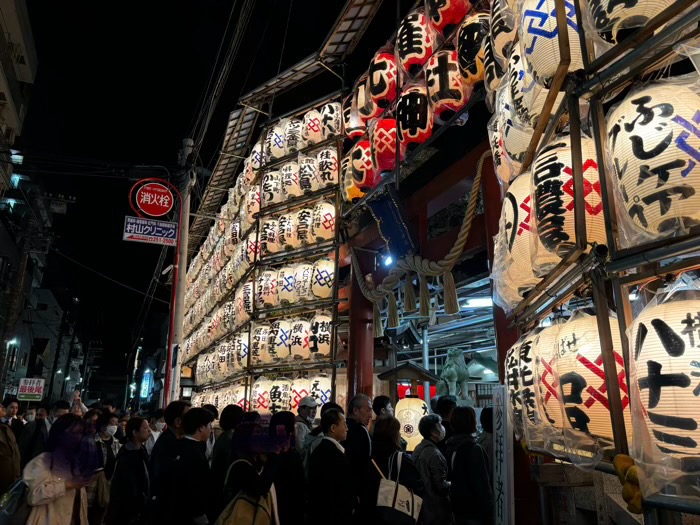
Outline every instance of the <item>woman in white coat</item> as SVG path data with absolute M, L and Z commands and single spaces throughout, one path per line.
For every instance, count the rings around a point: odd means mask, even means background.
M 57 419 L 51 427 L 46 450 L 27 464 L 23 472 L 23 479 L 28 486 L 27 493 L 27 502 L 31 509 L 27 525 L 88 525 L 86 486 L 95 474 L 99 459 L 93 439 L 85 434 L 84 420 L 74 414 L 66 414 Z

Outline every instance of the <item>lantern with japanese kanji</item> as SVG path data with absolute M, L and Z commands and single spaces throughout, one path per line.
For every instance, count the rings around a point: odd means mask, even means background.
M 292 322 L 283 318 L 275 321 L 271 324 L 269 344 L 269 351 L 275 361 L 286 360 L 290 355 L 290 340 L 291 336 Z
M 302 138 L 304 147 L 319 143 L 323 140 L 322 127 L 321 125 L 322 117 L 320 112 L 316 110 L 311 110 L 306 112 L 303 118 L 302 127 Z
M 235 347 L 235 353 L 239 363 L 239 367 L 243 369 L 248 367 L 249 351 L 249 332 L 240 332 L 234 336 L 233 340 Z
M 320 311 L 311 320 L 311 327 L 309 343 L 311 356 L 316 359 L 325 359 L 331 355 L 332 345 L 332 316 L 327 311 Z
M 646 234 L 657 235 L 684 231 L 700 223 L 700 135 L 698 131 L 700 96 L 686 86 L 673 84 L 658 84 L 649 86 L 630 94 L 607 118 L 608 148 L 617 176 L 612 178 L 619 191 L 617 202 L 629 216 L 634 228 Z
M 297 378 L 292 381 L 292 388 L 291 409 L 294 413 L 299 407 L 300 400 L 309 395 L 310 390 L 311 386 L 310 380 L 306 378 Z
M 332 385 L 331 378 L 325 374 L 319 374 L 312 377 L 310 381 L 310 395 L 315 398 L 318 403 L 322 405 L 332 400 Z
M 396 130 L 396 119 L 379 119 L 373 123 L 370 129 L 371 153 L 372 163 L 375 174 L 379 175 L 383 172 L 393 170 L 396 165 L 396 149 L 397 145 Z
M 300 246 L 297 235 L 297 230 L 296 213 L 291 213 L 281 214 L 278 221 L 278 236 L 280 244 L 285 250 L 294 249 Z
M 252 225 L 255 221 L 258 214 L 260 210 L 260 190 L 257 186 L 250 189 L 246 195 L 245 204 L 245 209 L 247 225 Z
M 247 269 L 252 264 L 260 258 L 260 245 L 258 241 L 258 232 L 252 231 L 246 238 L 244 244 L 245 248 L 242 254 L 241 264 Z
M 282 190 L 286 199 L 303 195 L 303 192 L 300 185 L 299 176 L 299 166 L 297 162 L 287 162 L 280 168 Z
M 312 290 L 312 286 L 314 275 L 314 264 L 305 261 L 300 263 L 295 266 L 295 283 L 298 300 L 306 301 L 310 301 L 314 300 L 314 295 Z
M 254 289 L 254 285 L 252 281 L 247 281 L 239 286 L 235 294 L 234 299 L 236 306 L 236 321 L 241 324 L 248 321 L 253 311 Z
M 496 73 L 498 77 L 502 76 L 504 67 L 510 54 L 512 44 L 516 35 L 515 25 L 510 14 L 510 9 L 505 0 L 493 0 L 491 3 L 489 35 L 490 46 L 494 61 L 499 64 L 500 74 Z
M 321 188 L 321 182 L 319 177 L 316 157 L 304 156 L 299 159 L 299 184 L 302 192 L 307 193 L 316 191 Z
M 408 396 L 398 401 L 395 410 L 396 417 L 400 423 L 400 432 L 401 436 L 407 443 L 406 452 L 412 452 L 418 444 L 422 441 L 422 437 L 419 431 L 419 423 L 422 417 L 429 414 L 428 408 L 426 404 L 422 399 L 412 396 Z
M 554 137 L 551 143 L 539 151 L 534 161 L 532 171 L 535 202 L 535 217 L 539 238 L 545 248 L 562 256 L 576 245 L 574 199 L 573 166 L 570 136 Z M 594 141 L 586 136 L 581 138 L 584 204 L 584 210 L 586 225 L 586 237 L 588 243 L 606 244 L 606 235 L 595 145 Z
M 427 10 L 430 22 L 433 28 L 441 34 L 447 36 L 452 33 L 472 8 L 472 4 L 467 0 L 427 0 Z
M 284 305 L 293 304 L 298 300 L 298 294 L 296 286 L 296 266 L 286 266 L 279 269 L 278 274 L 278 293 L 280 304 Z
M 681 470 L 695 470 L 691 465 L 700 455 L 700 416 L 696 405 L 700 396 L 700 342 L 698 330 L 700 326 L 700 294 L 697 290 L 681 289 L 674 292 L 666 299 L 651 302 L 632 323 L 630 356 L 634 357 L 630 381 L 642 405 L 634 412 L 643 414 L 645 426 L 640 425 L 635 428 L 635 440 L 639 437 L 638 432 L 645 432 L 660 451 L 680 460 Z
M 375 55 L 370 64 L 368 72 L 368 88 L 370 96 L 375 105 L 382 109 L 387 109 L 396 98 L 397 94 L 397 79 L 398 71 L 395 57 L 393 53 L 380 52 Z
M 380 174 L 375 171 L 372 163 L 371 152 L 371 146 L 369 140 L 360 140 L 354 147 L 351 152 L 351 167 L 354 184 L 361 190 L 367 190 L 376 187 L 381 179 Z
M 352 140 L 359 138 L 364 134 L 366 128 L 366 124 L 359 116 L 355 102 L 354 92 L 343 100 L 342 113 L 343 111 L 343 128 L 346 136 Z
M 254 366 L 262 364 L 268 364 L 272 362 L 268 351 L 270 330 L 270 326 L 267 324 L 254 324 L 251 331 L 251 348 L 250 346 L 251 364 Z
M 533 353 L 535 357 L 535 394 L 540 420 L 546 428 L 553 429 L 558 435 L 564 427 L 563 402 L 559 381 L 558 364 L 558 337 L 560 326 L 556 324 L 545 328 L 535 336 L 533 344 Z
M 279 304 L 277 284 L 277 271 L 272 269 L 266 269 L 258 272 L 256 286 L 256 308 L 268 308 L 276 306 Z
M 367 76 L 363 76 L 358 82 L 355 91 L 355 98 L 359 116 L 365 123 L 381 114 L 383 109 L 378 106 L 370 95 Z
M 290 347 L 291 355 L 294 360 L 304 360 L 309 359 L 310 355 L 309 344 L 309 338 L 311 326 L 309 322 L 302 318 L 292 320 L 292 325 L 290 339 Z
M 364 192 L 362 191 L 355 185 L 352 167 L 352 154 L 354 148 L 350 153 L 343 158 L 341 162 L 342 188 L 342 195 L 344 200 L 348 202 L 354 202 L 360 199 L 364 196 Z
M 490 34 L 484 41 L 484 81 L 487 88 L 491 91 L 495 91 L 499 86 L 505 72 L 502 63 L 497 60 L 494 53 L 494 48 Z M 489 24 L 489 33 L 491 33 L 491 27 Z M 497 2 L 493 2 L 492 6 Z
M 251 154 L 249 158 L 250 168 L 254 171 L 260 170 L 266 161 L 265 158 L 265 150 L 262 139 L 253 146 Z
M 232 389 L 231 404 L 239 406 L 246 412 L 249 408 L 249 404 L 246 398 L 246 388 L 244 384 L 239 384 Z
M 488 39 L 490 20 L 488 13 L 477 13 L 468 15 L 460 27 L 457 36 L 457 47 L 459 67 L 462 76 L 465 82 L 469 85 L 474 85 L 484 80 L 485 66 L 485 40 Z
M 396 39 L 396 45 L 398 60 L 404 70 L 408 72 L 411 76 L 415 76 L 433 53 L 435 45 L 435 40 L 427 18 L 421 11 L 414 11 L 404 18 L 399 27 Z
M 322 107 L 320 113 L 321 117 L 322 139 L 329 139 L 341 134 L 342 120 L 342 111 L 341 104 L 337 102 L 329 102 Z
M 302 129 L 303 125 L 300 119 L 290 119 L 286 124 L 284 130 L 285 156 L 293 153 L 304 147 L 302 140 Z
M 521 341 L 519 340 L 506 352 L 505 361 L 505 381 L 508 391 L 510 401 L 509 408 L 512 423 L 517 437 L 522 436 L 522 402 L 520 396 L 520 361 L 519 352 Z
M 269 414 L 270 412 L 270 390 L 272 387 L 272 381 L 262 377 L 253 383 L 251 398 L 252 401 L 251 406 L 252 410 L 257 412 L 262 415 Z
M 321 242 L 331 240 L 335 238 L 336 207 L 332 203 L 325 201 L 320 201 L 314 206 L 312 216 L 312 222 L 311 237 L 317 242 Z
M 262 203 L 266 206 L 277 203 L 282 202 L 283 198 L 281 176 L 279 171 L 272 171 L 264 174 L 262 178 L 261 188 L 262 192 Z
M 225 303 L 223 307 L 223 320 L 226 332 L 230 332 L 234 330 L 236 326 L 236 321 L 235 317 L 236 313 L 235 306 L 235 302 L 232 300 Z
M 535 433 L 533 429 L 541 424 L 541 418 L 537 404 L 535 370 L 535 338 L 544 330 L 541 328 L 536 328 L 522 337 L 522 342 L 518 350 L 519 364 L 519 395 L 522 408 L 522 422 L 527 434 Z
M 467 102 L 471 92 L 471 87 L 463 85 L 463 80 L 459 70 L 458 61 L 458 55 L 456 50 L 443 49 L 434 54 L 429 60 L 426 71 L 426 83 L 432 109 L 434 116 L 438 121 L 445 122 Z
M 403 91 L 398 102 L 397 113 L 398 133 L 402 155 L 415 148 L 420 144 L 424 142 L 432 135 L 433 125 L 433 114 L 431 110 L 428 94 L 425 86 L 420 84 L 416 84 L 410 86 Z
M 291 409 L 292 393 L 292 381 L 287 378 L 280 377 L 273 381 L 270 390 L 270 412 L 273 414 L 283 411 L 288 411 Z
M 645 26 L 647 22 L 672 5 L 674 0 L 640 0 L 633 2 L 619 2 L 612 0 L 590 0 L 587 4 L 595 29 L 599 35 L 608 42 L 614 44 L 622 41 L 637 28 Z
M 328 258 L 321 258 L 314 263 L 313 268 L 312 291 L 313 295 L 318 299 L 330 299 L 333 295 L 333 288 L 335 280 L 335 262 Z
M 232 220 L 229 224 L 226 231 L 224 236 L 225 250 L 226 255 L 229 257 L 233 256 L 235 250 L 235 246 L 240 242 L 241 229 L 239 220 Z
M 296 214 L 296 222 L 297 242 L 301 245 L 307 245 L 313 243 L 314 239 L 312 235 L 313 219 L 313 210 L 309 208 L 301 208 Z
M 265 143 L 265 151 L 268 162 L 283 157 L 285 154 L 285 129 L 279 123 L 268 130 Z
M 316 158 L 317 164 L 317 175 L 320 182 L 320 187 L 326 187 L 334 185 L 338 183 L 338 171 L 339 167 L 337 148 L 327 148 L 322 150 L 318 153 Z
M 279 241 L 278 220 L 273 218 L 262 219 L 260 223 L 260 248 L 262 256 L 273 254 L 278 252 L 282 249 Z

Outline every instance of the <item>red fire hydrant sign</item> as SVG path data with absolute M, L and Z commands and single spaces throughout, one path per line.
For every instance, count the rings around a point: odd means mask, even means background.
M 159 217 L 168 214 L 172 209 L 174 204 L 173 193 L 165 186 L 158 183 L 149 183 L 140 187 L 136 193 L 136 204 L 143 213 L 152 217 Z

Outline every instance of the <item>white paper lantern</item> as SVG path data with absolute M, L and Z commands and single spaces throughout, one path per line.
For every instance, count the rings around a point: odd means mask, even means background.
M 223 319 L 227 332 L 230 332 L 234 330 L 236 326 L 236 314 L 235 301 L 231 300 L 226 302 L 223 307 Z
M 285 155 L 285 129 L 279 124 L 268 130 L 265 145 L 266 157 L 268 161 L 272 161 L 282 157 Z
M 311 322 L 311 333 L 309 341 L 310 351 L 312 358 L 321 359 L 327 358 L 331 355 L 332 349 L 332 317 L 329 312 L 321 311 L 312 317 Z
M 313 207 L 312 237 L 317 242 L 329 241 L 335 238 L 336 206 L 326 201 L 320 201 Z
M 522 434 L 522 402 L 520 396 L 520 360 L 519 351 L 521 342 L 520 340 L 508 349 L 505 358 L 505 383 L 508 389 L 510 402 L 509 407 L 509 412 L 511 417 L 511 421 L 514 427 L 516 436 L 520 437 Z
M 521 9 L 522 19 L 521 26 L 522 30 L 521 34 L 522 48 L 531 71 L 538 83 L 548 86 L 555 74 L 561 58 L 559 48 L 555 0 L 524 0 Z M 583 62 L 580 45 L 579 32 L 575 10 L 573 4 L 567 4 L 566 14 L 567 20 L 567 29 L 571 60 L 569 67 L 570 72 L 583 68 Z
M 271 308 L 277 306 L 279 302 L 277 284 L 277 271 L 273 269 L 266 269 L 258 272 L 256 292 L 256 307 L 260 309 L 267 308 Z
M 432 55 L 428 62 L 426 72 L 426 83 L 432 110 L 438 121 L 445 122 L 466 104 L 471 94 L 471 87 L 465 84 L 459 69 L 458 54 L 456 50 L 443 49 Z
M 363 197 L 365 193 L 356 186 L 353 174 L 352 153 L 356 150 L 353 148 L 350 153 L 343 157 L 341 162 L 342 188 L 342 197 L 347 202 L 355 202 Z
M 550 433 L 561 434 L 564 424 L 562 393 L 560 388 L 558 368 L 558 336 L 561 325 L 553 325 L 546 328 L 536 336 L 533 342 L 535 359 L 535 378 L 536 384 L 535 391 L 538 410 L 540 419 L 543 425 Z
M 289 358 L 291 354 L 290 346 L 291 342 L 291 338 L 292 322 L 283 318 L 274 321 L 271 325 L 269 339 L 269 352 L 274 362 L 285 360 Z
M 286 199 L 303 195 L 303 192 L 300 185 L 299 174 L 299 166 L 297 162 L 287 162 L 281 168 L 281 181 L 283 194 Z
M 513 42 L 516 35 L 514 24 L 512 22 L 512 13 L 507 3 L 503 0 L 493 0 L 490 7 L 491 15 L 489 42 L 486 51 L 487 56 L 491 52 L 496 64 L 500 64 L 505 65 L 508 59 Z M 497 78 L 503 75 L 503 68 L 497 67 Z
M 698 397 L 700 393 L 700 376 L 698 363 L 700 363 L 700 335 L 697 329 L 700 324 L 698 320 L 700 309 L 700 294 L 694 290 L 679 290 L 665 302 L 649 304 L 633 322 L 630 342 L 630 353 L 634 360 L 631 382 L 639 396 L 641 412 L 651 440 L 662 452 L 678 459 L 690 458 L 691 465 L 700 455 L 700 431 L 698 405 Z M 682 471 L 688 469 L 681 463 Z
M 316 159 L 317 161 L 317 172 L 321 187 L 327 187 L 338 184 L 338 176 L 339 164 L 336 148 L 325 148 L 319 152 Z
M 283 201 L 283 196 L 281 176 L 280 172 L 276 171 L 272 171 L 264 174 L 262 178 L 261 191 L 262 189 L 262 202 L 264 206 L 269 206 Z
M 316 399 L 318 403 L 322 405 L 332 401 L 332 382 L 330 377 L 325 374 L 318 374 L 310 379 L 310 395 Z
M 291 411 L 295 412 L 298 410 L 300 401 L 302 399 L 310 394 L 311 384 L 310 380 L 306 378 L 297 378 L 292 381 Z
M 297 235 L 297 222 L 296 213 L 292 213 L 281 214 L 278 221 L 278 228 L 279 244 L 286 250 L 298 248 L 300 245 Z
M 657 235 L 690 228 L 700 222 L 700 164 L 700 135 L 698 131 L 700 96 L 686 87 L 672 84 L 660 84 L 647 87 L 630 94 L 607 118 L 608 148 L 617 176 L 613 178 L 619 190 L 620 198 L 616 199 L 630 217 L 635 227 L 648 234 Z
M 254 286 L 252 281 L 249 281 L 239 286 L 239 287 L 235 294 L 236 312 L 236 319 L 239 324 L 239 326 L 249 320 L 253 310 Z
M 310 322 L 305 319 L 300 318 L 292 321 L 292 325 L 290 339 L 290 349 L 291 355 L 294 360 L 305 360 L 310 358 L 309 340 L 311 327 Z
M 315 239 L 312 234 L 313 222 L 313 210 L 309 208 L 301 208 L 296 215 L 296 226 L 297 240 L 300 245 L 307 245 L 313 243 Z
M 240 384 L 233 387 L 232 391 L 231 400 L 231 404 L 239 406 L 245 411 L 247 411 L 249 407 L 249 404 L 246 398 L 246 390 L 245 385 Z
M 257 232 L 252 231 L 247 236 L 243 245 L 245 249 L 242 253 L 242 258 L 241 263 L 246 269 L 256 261 L 260 259 L 260 245 Z
M 255 171 L 260 170 L 265 163 L 265 154 L 263 145 L 262 140 L 254 144 L 251 154 L 249 158 L 250 163 L 250 167 Z
M 674 0 L 639 0 L 635 2 L 618 2 L 614 0 L 589 0 L 587 4 L 596 30 L 605 40 L 611 43 L 617 43 L 626 38 L 633 29 L 645 26 L 647 22 L 672 5 Z
M 267 324 L 254 324 L 251 333 L 251 345 L 250 347 L 251 363 L 254 367 L 263 364 L 269 364 L 273 362 L 269 352 L 269 346 L 270 326 Z
M 283 411 L 288 411 L 291 409 L 292 401 L 292 381 L 287 378 L 277 378 L 272 383 L 270 391 L 270 412 L 273 414 Z
M 285 145 L 285 156 L 293 153 L 304 147 L 302 140 L 302 122 L 298 119 L 290 119 L 286 124 L 284 129 Z
M 330 299 L 333 295 L 333 289 L 335 282 L 335 262 L 326 257 L 315 261 L 313 272 L 312 291 L 314 296 L 318 299 Z
M 342 112 L 341 104 L 337 102 L 330 102 L 323 106 L 320 113 L 321 117 L 321 126 L 322 136 L 324 140 L 341 134 Z
M 297 300 L 306 301 L 310 301 L 314 299 L 314 296 L 312 290 L 312 285 L 314 274 L 314 265 L 308 262 L 301 262 L 294 267 L 295 271 L 295 281 Z
M 257 186 L 250 189 L 246 195 L 245 203 L 246 209 L 246 220 L 248 226 L 254 224 L 258 214 L 260 210 L 260 190 Z
M 256 411 L 262 415 L 270 414 L 270 390 L 273 382 L 261 376 L 253 385 L 251 397 L 252 403 L 251 402 L 252 411 Z
M 241 232 L 240 221 L 234 220 L 229 223 L 224 238 L 225 253 L 229 258 L 233 256 L 235 250 L 235 246 L 241 241 L 240 236 Z
M 317 161 L 315 157 L 305 156 L 300 158 L 299 163 L 299 185 L 303 193 L 313 192 L 319 190 L 321 187 L 321 182 L 318 171 Z
M 532 168 L 537 226 L 537 232 L 543 247 L 562 256 L 576 245 L 575 224 L 573 168 L 570 136 L 555 137 L 555 139 L 537 154 Z M 588 243 L 606 244 L 606 238 L 602 200 L 595 145 L 594 141 L 587 137 L 581 137 L 582 161 L 584 188 L 586 235 Z
M 273 218 L 262 219 L 260 223 L 260 250 L 262 256 L 273 254 L 278 252 L 282 249 L 279 241 L 278 220 Z
M 299 298 L 296 282 L 296 265 L 286 266 L 279 269 L 277 276 L 278 280 L 278 295 L 280 304 L 284 305 L 293 304 L 297 302 Z
M 396 417 L 400 423 L 400 432 L 401 436 L 407 443 L 406 452 L 412 452 L 418 444 L 422 441 L 422 437 L 419 431 L 419 423 L 422 417 L 429 414 L 428 408 L 425 402 L 421 399 L 417 397 L 406 397 L 398 401 L 395 410 Z
M 305 146 L 309 146 L 323 141 L 323 136 L 321 123 L 322 117 L 319 111 L 315 110 L 310 110 L 303 116 L 302 131 L 302 138 Z
M 248 367 L 249 363 L 249 332 L 240 332 L 235 336 L 233 340 L 235 349 L 234 351 L 240 368 L 243 369 Z

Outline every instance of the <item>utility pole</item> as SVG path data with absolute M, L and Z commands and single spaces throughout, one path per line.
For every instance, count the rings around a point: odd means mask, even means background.
M 67 308 L 63 310 L 61 324 L 60 322 L 58 337 L 54 355 L 54 359 L 52 368 L 50 372 L 50 377 L 47 396 L 49 402 L 53 402 L 52 397 L 55 382 L 58 376 L 57 372 L 58 370 L 59 357 L 61 352 L 66 323 L 66 319 L 68 312 Z
M 60 398 L 63 399 L 66 393 L 66 386 L 67 382 L 70 372 L 70 367 L 71 361 L 74 351 L 76 338 L 75 323 L 72 328 L 72 335 L 68 354 L 64 371 L 63 381 Z

